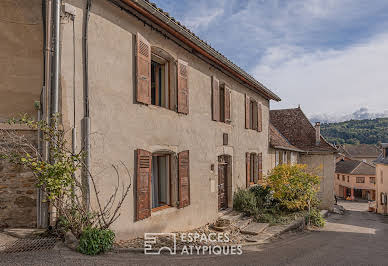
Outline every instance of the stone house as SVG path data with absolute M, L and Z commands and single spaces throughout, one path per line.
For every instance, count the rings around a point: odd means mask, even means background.
M 315 128 L 310 122 L 303 112 L 300 107 L 292 109 L 270 110 L 270 123 L 277 129 L 270 131 L 276 134 L 280 133 L 284 139 L 282 144 L 274 142 L 271 149 L 271 162 L 281 162 L 290 161 L 286 158 L 292 158 L 291 152 L 297 153 L 297 163 L 306 164 L 311 169 L 317 170 L 319 175 L 322 177 L 321 182 L 319 196 L 321 201 L 320 208 L 332 210 L 334 202 L 334 182 L 335 162 L 337 149 L 327 142 L 320 134 L 320 123 L 316 123 Z M 274 135 L 270 135 L 272 140 Z M 282 148 L 284 145 L 288 149 Z
M 300 162 L 300 155 L 304 150 L 299 149 L 293 145 L 270 123 L 270 150 L 269 150 L 271 161 L 271 169 L 283 163 L 296 164 Z
M 352 200 L 358 199 L 371 200 L 375 201 L 376 195 L 376 171 L 375 166 L 362 161 L 352 160 L 342 160 L 336 163 L 335 180 L 335 195 L 342 198 L 349 198 Z
M 28 86 L 28 78 L 24 81 L 21 94 L 32 86 L 33 93 L 24 100 L 23 105 L 31 104 L 41 96 L 41 117 L 47 118 L 52 110 L 62 113 L 65 128 L 73 131 L 73 139 L 77 150 L 84 149 L 88 152 L 88 165 L 101 191 L 100 198 L 107 201 L 116 183 L 112 164 L 121 161 L 133 176 L 125 180 L 125 169 L 118 169 L 124 181 L 133 183 L 130 193 L 121 210 L 121 216 L 113 226 L 120 239 L 140 235 L 146 232 L 159 232 L 192 229 L 215 219 L 220 209 L 232 207 L 232 195 L 240 187 L 246 187 L 259 182 L 263 175 L 271 169 L 271 156 L 269 152 L 269 112 L 270 100 L 280 101 L 279 97 L 197 37 L 173 18 L 147 1 L 111 0 L 62 0 L 58 33 L 49 31 L 51 22 L 50 15 L 55 15 L 57 0 L 43 1 L 46 12 L 42 15 L 42 0 L 33 0 L 27 5 L 2 4 L 6 10 L 21 6 L 19 14 L 34 12 L 26 18 L 34 19 L 40 26 L 29 41 L 36 48 L 29 54 L 35 64 L 23 64 L 23 70 L 36 76 L 36 81 Z M 12 42 L 5 37 L 8 46 L 7 55 L 11 58 L 19 53 L 19 47 L 12 48 Z M 6 118 L 20 111 L 9 106 L 2 115 Z M 0 91 L 4 96 L 10 87 L 1 85 Z M 56 62 L 59 64 L 58 73 L 51 75 Z M 91 194 L 90 204 L 96 204 L 95 199 Z M 39 214 L 42 207 L 38 202 L 37 207 Z M 23 29 L 19 29 L 18 35 L 22 36 Z M 49 209 L 48 216 L 53 218 L 53 214 Z M 7 102 L 17 97 L 16 93 Z M 42 51 L 53 51 L 51 55 Z M 16 64 L 14 70 L 22 67 Z M 35 110 L 28 110 L 31 115 Z
M 388 143 L 384 143 L 383 145 L 382 143 L 382 148 L 383 152 L 375 162 L 376 164 L 376 212 L 382 214 L 387 215 L 388 213 Z
M 339 155 L 342 158 L 350 158 L 350 159 L 362 161 L 371 164 L 379 157 L 382 151 L 381 150 L 377 145 L 371 144 L 343 144 L 338 147 Z

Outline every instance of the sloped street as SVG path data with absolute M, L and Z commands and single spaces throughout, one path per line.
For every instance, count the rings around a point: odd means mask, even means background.
M 344 215 L 331 214 L 327 221 L 325 228 L 319 231 L 292 232 L 285 234 L 269 243 L 255 247 L 245 248 L 243 255 L 225 256 L 181 256 L 133 254 L 129 253 L 113 254 L 112 253 L 94 257 L 90 257 L 66 250 L 56 250 L 28 253 L 0 255 L 0 265 L 31 265 L 35 264 L 46 265 L 127 265 L 133 264 L 138 265 L 156 264 L 161 265 L 247 265 L 342 265 L 382 265 L 387 263 L 388 245 L 386 238 L 388 234 L 388 217 L 367 212 L 367 203 L 347 202 L 340 202 L 347 210 Z

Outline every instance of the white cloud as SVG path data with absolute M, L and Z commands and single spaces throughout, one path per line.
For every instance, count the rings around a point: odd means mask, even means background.
M 194 31 L 198 31 L 200 29 L 199 28 L 208 26 L 211 22 L 215 20 L 217 17 L 222 15 L 224 11 L 221 7 L 217 9 L 213 9 L 209 10 L 207 9 L 202 9 L 202 12 L 198 13 L 193 16 L 188 17 L 183 20 L 183 24 L 189 28 Z
M 306 52 L 302 47 L 282 46 L 269 48 L 253 71 L 255 77 L 277 93 L 284 101 L 273 104 L 272 108 L 281 108 L 296 107 L 299 103 L 308 115 L 324 113 L 341 114 L 364 107 L 368 108 L 372 112 L 383 112 L 388 109 L 387 101 L 388 97 L 388 34 L 383 34 L 373 38 L 367 42 L 352 46 L 342 50 L 333 50 Z

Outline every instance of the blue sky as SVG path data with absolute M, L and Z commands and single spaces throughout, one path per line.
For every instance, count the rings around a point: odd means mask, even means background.
M 272 108 L 281 108 L 296 107 L 299 103 L 309 116 L 325 114 L 333 117 L 353 112 L 361 108 L 368 108 L 371 113 L 388 113 L 388 39 L 388 0 L 253 0 L 159 0 L 153 2 L 180 21 L 213 47 L 222 53 L 276 93 L 283 99 L 281 103 L 272 103 Z

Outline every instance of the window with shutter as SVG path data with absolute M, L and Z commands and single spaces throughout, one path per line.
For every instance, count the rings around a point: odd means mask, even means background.
M 258 183 L 259 175 L 259 169 L 258 165 L 259 167 L 258 160 L 258 154 L 254 154 L 253 158 L 254 170 L 253 177 L 253 181 L 256 185 Z
M 263 180 L 263 168 L 262 164 L 263 158 L 262 153 L 259 153 L 258 156 L 258 171 L 259 177 L 258 175 L 258 180 L 261 181 Z
M 262 106 L 260 103 L 258 106 L 258 129 L 257 127 L 258 132 L 262 132 Z
M 250 106 L 251 102 L 249 97 L 248 97 L 246 93 L 245 96 L 245 128 L 248 129 L 250 128 L 250 123 L 251 125 L 250 118 Z
M 150 152 L 144 150 L 138 149 L 137 151 L 137 155 L 136 190 L 136 220 L 141 220 L 146 218 L 151 215 L 151 203 L 150 199 L 151 185 L 151 168 L 152 156 Z
M 178 59 L 177 79 L 178 87 L 178 111 L 179 113 L 188 114 L 189 112 L 189 98 L 188 77 L 188 63 L 182 60 Z
M 246 155 L 246 187 L 248 188 L 250 185 L 251 170 L 251 166 L 250 161 L 251 163 L 251 158 L 249 157 L 251 157 L 249 152 L 247 152 Z
M 252 125 L 251 129 L 256 130 L 258 130 L 258 104 L 257 102 L 253 100 L 251 105 L 252 105 L 251 115 L 252 119 Z
M 226 85 L 224 87 L 224 122 L 228 123 L 231 122 L 231 92 L 230 88 Z
M 137 33 L 136 42 L 137 40 L 137 52 L 136 56 L 137 60 L 137 66 L 136 70 L 137 70 L 136 76 L 137 80 L 136 93 L 136 97 L 137 101 L 143 103 L 147 104 L 151 104 L 151 48 L 149 43 L 141 34 Z
M 185 207 L 189 205 L 190 205 L 190 168 L 189 151 L 188 150 L 184 151 L 183 151 L 178 154 L 178 176 L 179 198 L 179 203 L 178 207 L 181 208 Z
M 219 81 L 216 77 L 212 76 L 212 120 L 216 121 L 220 121 L 220 94 Z

